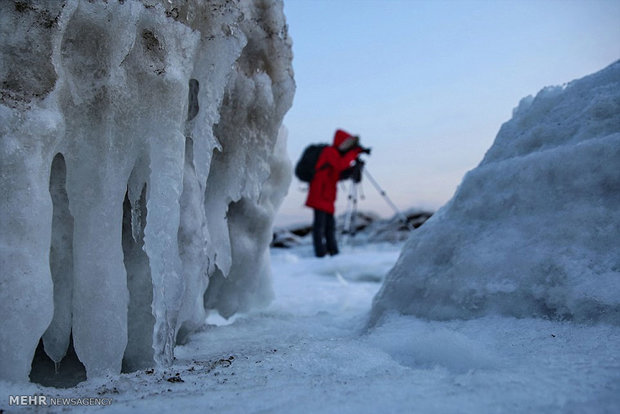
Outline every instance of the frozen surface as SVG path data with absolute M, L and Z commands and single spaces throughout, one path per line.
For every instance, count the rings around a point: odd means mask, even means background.
M 0 256 L 0 314 L 0 378 L 27 381 L 35 351 L 41 338 L 45 354 L 57 364 L 74 351 L 90 378 L 158 364 L 167 366 L 173 361 L 175 343 L 204 322 L 207 309 L 215 308 L 228 315 L 268 301 L 272 297 L 267 249 L 273 215 L 288 187 L 290 176 L 285 155 L 286 135 L 283 131 L 276 146 L 283 116 L 291 105 L 294 91 L 291 47 L 280 1 L 175 0 L 107 1 L 0 2 Z M 252 274 L 247 271 L 246 263 L 256 264 Z M 248 246 L 250 232 L 258 241 Z M 208 289 L 211 280 L 218 281 L 214 289 Z
M 176 360 L 168 369 L 145 370 L 85 382 L 72 389 L 61 390 L 29 384 L 0 383 L 0 408 L 7 408 L 7 395 L 14 394 L 77 397 L 93 396 L 111 398 L 114 402 L 102 412 L 125 412 L 309 413 L 537 413 L 614 413 L 620 406 L 620 327 L 608 324 L 585 325 L 572 322 L 492 315 L 467 320 L 429 321 L 410 316 L 386 315 L 381 326 L 368 331 L 364 329 L 373 296 L 379 289 L 382 277 L 397 259 L 401 245 L 369 245 L 343 249 L 341 256 L 321 260 L 313 258 L 310 246 L 271 253 L 275 299 L 266 310 L 237 315 L 226 321 L 212 315 L 208 321 L 222 324 L 192 335 L 184 346 L 177 347 Z M 85 408 L 56 407 L 49 412 L 84 412 Z
M 371 321 L 376 322 L 387 312 L 393 311 L 437 320 L 474 318 L 499 314 L 522 318 L 535 317 L 572 320 L 586 323 L 607 322 L 620 326 L 620 254 L 617 248 L 620 238 L 620 60 L 599 72 L 561 87 L 546 88 L 535 97 L 523 98 L 510 121 L 504 124 L 480 165 L 466 175 L 452 199 L 408 240 L 399 259 L 374 301 Z

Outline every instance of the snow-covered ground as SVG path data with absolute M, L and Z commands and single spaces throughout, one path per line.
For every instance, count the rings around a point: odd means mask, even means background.
M 225 320 L 212 314 L 207 329 L 191 336 L 188 343 L 175 349 L 176 359 L 171 369 L 146 370 L 82 383 L 74 388 L 62 390 L 29 384 L 0 383 L 0 408 L 10 413 L 18 408 L 9 405 L 9 395 L 32 395 L 36 393 L 48 397 L 87 398 L 112 398 L 111 404 L 103 408 L 107 412 L 133 412 L 292 413 L 429 413 L 617 412 L 620 408 L 620 327 L 606 324 L 582 325 L 570 322 L 491 316 L 470 320 L 428 321 L 409 316 L 388 315 L 381 324 L 370 331 L 366 329 L 371 302 L 385 275 L 397 258 L 402 245 L 372 245 L 344 248 L 342 254 L 333 258 L 315 259 L 308 245 L 290 249 L 272 251 L 273 280 L 276 298 L 268 308 Z M 52 412 L 66 412 L 71 407 L 46 407 Z M 85 407 L 77 406 L 75 412 L 86 411 Z
M 2 53 L 0 76 L 0 218 L 0 378 L 16 382 L 0 382 L 0 414 L 20 409 L 16 402 L 38 403 L 43 412 L 85 411 L 85 404 L 104 403 L 109 412 L 324 413 L 461 412 L 620 412 L 620 257 L 617 252 L 620 226 L 620 60 L 594 74 L 523 99 L 477 168 L 466 174 L 454 197 L 402 245 L 377 244 L 379 240 L 400 240 L 398 222 L 383 232 L 358 234 L 357 243 L 335 258 L 315 259 L 307 242 L 268 254 L 271 225 L 291 178 L 281 121 L 293 100 L 292 48 L 280 0 L 231 2 L 169 2 L 154 8 L 149 1 L 83 2 L 0 3 L 0 49 Z M 26 382 L 28 378 L 48 384 L 66 376 L 90 379 L 72 388 L 57 389 Z M 57 396 L 72 406 L 57 406 Z

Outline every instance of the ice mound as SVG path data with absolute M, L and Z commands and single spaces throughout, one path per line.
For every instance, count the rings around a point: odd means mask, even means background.
M 485 314 L 497 313 L 519 317 L 535 316 L 589 322 L 603 321 L 620 324 L 620 114 L 620 60 L 602 71 L 559 87 L 545 88 L 535 97 L 524 98 L 514 112 L 513 118 L 502 126 L 493 144 L 478 167 L 468 173 L 451 200 L 411 236 L 372 304 L 371 321 L 376 323 L 387 310 L 433 319 L 475 318 Z
M 267 251 L 274 214 L 287 190 L 291 174 L 286 152 L 286 133 L 279 133 L 283 116 L 291 105 L 294 92 L 291 46 L 280 0 L 242 1 L 155 0 L 98 2 L 70 1 L 0 2 L 0 219 L 0 379 L 26 381 L 34 354 L 41 338 L 47 355 L 58 364 L 66 354 L 72 338 L 75 351 L 90 378 L 172 361 L 175 342 L 204 322 L 206 306 L 227 315 L 270 300 L 271 292 Z

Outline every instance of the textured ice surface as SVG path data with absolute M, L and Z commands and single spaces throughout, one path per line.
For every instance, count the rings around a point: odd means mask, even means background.
M 267 308 L 235 315 L 224 323 L 210 316 L 207 321 L 220 324 L 191 335 L 186 344 L 175 349 L 176 359 L 171 367 L 159 367 L 83 382 L 70 389 L 49 388 L 36 384 L 0 382 L 0 395 L 39 395 L 64 398 L 95 396 L 114 400 L 101 413 L 198 413 L 207 412 L 232 414 L 287 413 L 402 413 L 467 414 L 492 413 L 512 414 L 533 413 L 555 414 L 616 413 L 620 404 L 620 327 L 603 323 L 591 325 L 537 318 L 518 318 L 493 315 L 469 320 L 429 321 L 410 316 L 389 315 L 382 325 L 369 331 L 363 329 L 373 296 L 380 287 L 380 281 L 397 259 L 401 245 L 368 244 L 353 247 L 343 245 L 339 256 L 316 259 L 310 245 L 272 251 L 272 265 L 275 299 Z M 90 413 L 84 406 L 48 407 L 38 410 L 47 413 Z M 373 273 L 375 278 L 359 277 Z
M 73 334 L 74 349 L 90 377 L 172 361 L 175 342 L 204 321 L 206 304 L 227 314 L 267 301 L 271 295 L 266 242 L 275 210 L 288 188 L 290 172 L 286 165 L 284 134 L 274 152 L 282 119 L 292 102 L 294 87 L 291 65 L 291 48 L 280 0 L 246 1 L 169 1 L 145 0 L 97 2 L 73 1 L 0 2 L 0 195 L 0 278 L 2 285 L 0 296 L 0 377 L 12 380 L 27 380 L 35 348 L 42 337 L 46 353 L 56 362 L 63 359 Z M 212 278 L 218 281 L 218 290 L 205 295 Z M 252 262 L 252 272 L 238 270 Z
M 534 316 L 571 319 L 583 322 L 602 321 L 620 324 L 620 256 L 617 245 L 620 240 L 620 61 L 601 71 L 561 87 L 545 88 L 534 98 L 525 98 L 515 110 L 512 119 L 503 125 L 494 143 L 479 166 L 468 173 L 452 199 L 408 240 L 397 263 L 386 278 L 385 284 L 374 300 L 372 316 L 375 321 L 389 310 L 435 319 L 472 318 L 495 312 L 520 317 Z

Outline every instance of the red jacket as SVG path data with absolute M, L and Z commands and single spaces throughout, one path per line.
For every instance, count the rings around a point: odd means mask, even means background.
M 335 134 L 333 144 L 324 148 L 320 155 L 315 168 L 315 174 L 310 184 L 306 206 L 332 214 L 334 214 L 337 189 L 337 183 L 341 172 L 350 167 L 352 162 L 361 151 L 361 147 L 356 147 L 350 150 L 343 155 L 339 151 L 337 147 L 352 135 L 342 130 L 337 130 Z

